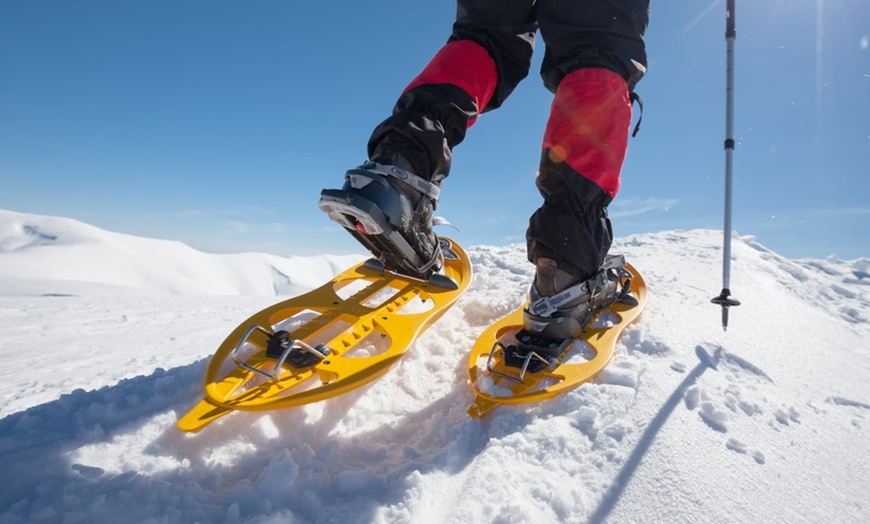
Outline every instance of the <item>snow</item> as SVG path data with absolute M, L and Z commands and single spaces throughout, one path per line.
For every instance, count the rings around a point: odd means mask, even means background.
M 865 480 L 870 476 L 870 284 L 869 260 L 790 260 L 773 253 L 750 237 L 734 237 L 731 291 L 744 305 L 732 309 L 728 332 L 722 332 L 719 308 L 708 302 L 721 289 L 721 233 L 712 230 L 668 231 L 618 239 L 614 248 L 645 274 L 651 300 L 639 323 L 628 328 L 609 367 L 590 383 L 545 403 L 498 408 L 481 421 L 465 415 L 473 396 L 466 375 L 467 354 L 478 333 L 522 302 L 533 273 L 521 245 L 468 247 L 476 275 L 468 291 L 389 373 L 369 386 L 319 404 L 267 413 L 232 413 L 196 434 L 178 432 L 174 422 L 200 399 L 207 358 L 241 320 L 287 295 L 310 289 L 362 257 L 357 255 L 284 258 L 262 254 L 221 255 L 201 253 L 179 243 L 113 233 L 67 219 L 0 211 L 0 507 L 0 522 L 397 522 L 418 523 L 605 522 L 867 522 L 870 518 Z

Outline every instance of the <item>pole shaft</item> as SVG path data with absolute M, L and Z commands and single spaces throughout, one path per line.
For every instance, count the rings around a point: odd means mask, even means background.
M 726 42 L 727 46 L 726 67 L 726 128 L 725 151 L 725 184 L 723 258 L 723 289 L 730 289 L 730 274 L 732 223 L 732 178 L 733 152 L 735 147 L 733 110 L 734 102 L 734 42 L 736 37 L 735 20 L 735 0 L 727 0 L 726 9 Z
M 726 87 L 726 123 L 725 154 L 725 200 L 723 242 L 723 288 L 719 296 L 715 297 L 710 301 L 721 306 L 723 329 L 727 330 L 729 307 L 740 305 L 740 302 L 730 297 L 730 282 L 732 202 L 732 158 L 735 147 L 733 110 L 734 102 L 734 42 L 736 38 L 734 0 L 727 0 L 726 9 L 726 34 L 727 54 Z

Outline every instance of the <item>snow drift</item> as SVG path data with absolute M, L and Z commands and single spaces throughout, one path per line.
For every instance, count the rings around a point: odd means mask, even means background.
M 357 255 L 283 258 L 271 255 L 252 253 L 221 255 L 202 253 L 180 242 L 143 238 L 104 230 L 67 218 L 45 217 L 0 210 L 0 255 L 3 265 L 0 274 L 0 295 L 85 294 L 89 295 L 154 294 L 239 295 L 295 295 L 315 287 L 364 257 Z
M 732 310 L 728 333 L 721 332 L 718 307 L 708 302 L 720 289 L 721 234 L 711 231 L 672 231 L 621 238 L 614 246 L 645 274 L 651 301 L 639 323 L 627 329 L 611 365 L 592 382 L 549 402 L 498 409 L 481 421 L 464 414 L 473 397 L 465 373 L 468 349 L 483 328 L 521 303 L 533 274 L 520 245 L 470 247 L 476 278 L 458 304 L 420 338 L 404 360 L 373 385 L 323 403 L 264 414 L 234 413 L 192 436 L 175 430 L 176 419 L 199 399 L 207 357 L 238 322 L 277 299 L 263 294 L 298 292 L 318 284 L 360 257 L 313 257 L 287 260 L 265 255 L 207 255 L 180 244 L 107 232 L 69 220 L 0 211 L 0 469 L 0 522 L 166 522 L 866 522 L 870 517 L 865 485 L 870 472 L 870 307 L 868 260 L 787 260 L 746 237 L 733 240 L 732 292 L 744 305 Z M 278 286 L 272 269 L 286 276 Z

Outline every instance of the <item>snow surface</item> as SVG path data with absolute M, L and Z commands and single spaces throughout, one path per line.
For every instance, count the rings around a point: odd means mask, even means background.
M 729 331 L 721 330 L 719 309 L 708 301 L 721 289 L 721 235 L 714 231 L 672 231 L 621 238 L 614 247 L 645 274 L 651 300 L 639 323 L 628 328 L 611 365 L 592 382 L 550 401 L 519 407 L 500 407 L 480 421 L 465 415 L 472 398 L 466 375 L 467 354 L 478 333 L 522 302 L 533 273 L 521 245 L 469 247 L 476 274 L 469 290 L 387 375 L 369 386 L 323 403 L 264 414 L 234 413 L 195 434 L 179 433 L 174 422 L 199 399 L 208 356 L 240 321 L 279 298 L 314 287 L 362 256 L 283 258 L 261 254 L 219 255 L 200 253 L 182 244 L 108 232 L 71 220 L 0 211 L 0 508 L 0 522 L 405 522 L 409 523 L 618 522 L 869 522 L 867 487 L 870 470 L 870 260 L 787 260 L 747 237 L 733 239 L 732 290 L 743 305 L 732 310 Z

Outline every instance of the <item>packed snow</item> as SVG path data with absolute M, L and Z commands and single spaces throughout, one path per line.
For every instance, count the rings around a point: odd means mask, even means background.
M 719 308 L 709 302 L 721 289 L 721 232 L 705 230 L 671 231 L 620 238 L 614 246 L 647 278 L 650 301 L 639 322 L 627 329 L 608 368 L 588 384 L 549 401 L 522 406 L 502 406 L 480 421 L 465 414 L 473 396 L 466 373 L 468 352 L 481 330 L 522 303 L 533 275 L 522 245 L 468 246 L 475 274 L 471 287 L 388 374 L 367 387 L 318 404 L 266 413 L 232 413 L 195 434 L 180 433 L 174 423 L 201 398 L 207 359 L 230 331 L 256 310 L 316 286 L 363 257 L 359 255 L 283 258 L 264 254 L 208 255 L 179 243 L 119 234 L 67 219 L 0 210 L 0 522 L 333 522 L 337 523 L 686 522 L 869 522 L 870 508 L 866 487 L 870 470 L 870 260 L 786 260 L 749 237 L 734 237 L 731 289 L 742 305 L 731 310 L 729 330 L 722 332 Z

